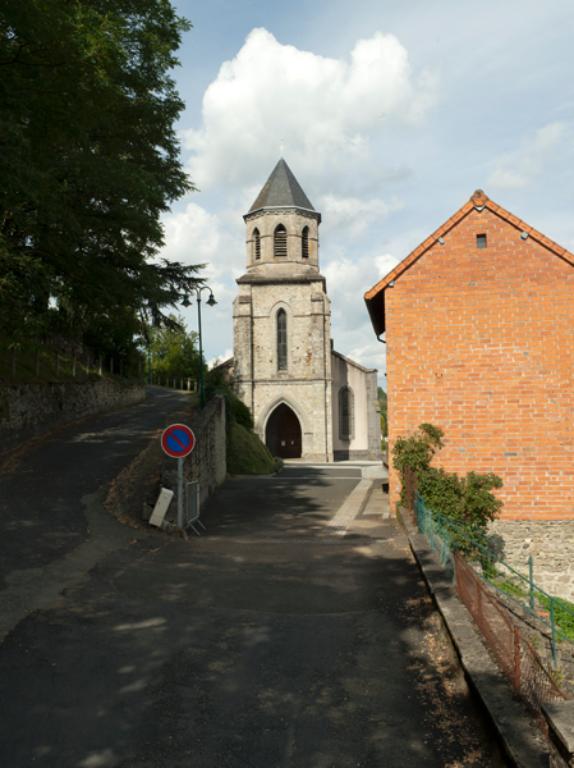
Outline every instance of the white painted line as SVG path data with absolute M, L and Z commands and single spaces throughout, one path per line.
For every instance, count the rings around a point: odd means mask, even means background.
M 305 479 L 309 480 L 324 479 L 331 480 L 335 479 L 346 480 L 355 480 L 359 481 L 361 478 L 361 476 L 356 474 L 352 475 L 330 475 L 332 474 L 322 476 L 318 475 L 310 475 L 306 474 L 302 475 L 295 475 L 290 473 L 285 475 L 281 474 L 277 475 L 275 479 Z
M 317 475 L 307 475 L 280 474 L 276 475 L 239 475 L 231 477 L 230 479 L 237 480 L 261 480 L 265 481 L 298 480 L 305 480 L 309 481 L 318 480 L 324 480 L 328 481 L 335 480 L 353 480 L 358 481 L 361 479 L 360 475 L 347 475 L 341 476 L 325 475 L 321 476 Z
M 326 524 L 330 527 L 336 527 L 342 529 L 339 533 L 343 534 L 350 524 L 356 518 L 359 513 L 363 503 L 371 488 L 373 481 L 370 479 L 361 479 L 357 486 L 353 489 L 339 508 L 334 517 Z

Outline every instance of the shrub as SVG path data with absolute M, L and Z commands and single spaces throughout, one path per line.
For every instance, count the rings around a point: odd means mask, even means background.
M 223 369 L 219 367 L 208 373 L 206 384 L 206 393 L 209 398 L 216 394 L 222 394 L 225 400 L 227 431 L 227 471 L 231 474 L 269 474 L 281 468 L 282 462 L 272 456 L 257 434 L 253 430 L 253 419 L 249 409 L 234 392 L 232 383 Z
M 230 392 L 225 393 L 226 403 L 228 410 L 228 415 L 234 421 L 247 429 L 252 430 L 254 425 L 252 416 L 249 409 L 237 396 Z
M 481 474 L 470 472 L 464 477 L 430 466 L 435 453 L 443 446 L 443 431 L 430 424 L 421 424 L 413 435 L 396 441 L 393 451 L 393 462 L 401 477 L 402 486 L 401 501 L 407 504 L 412 500 L 408 497 L 414 484 L 428 509 L 443 516 L 454 523 L 448 534 L 452 547 L 465 553 L 472 559 L 478 559 L 488 569 L 491 558 L 484 555 L 488 548 L 487 532 L 489 522 L 495 519 L 503 504 L 491 491 L 502 486 L 502 480 L 493 473 Z
M 216 394 L 220 394 L 224 396 L 226 404 L 226 414 L 228 423 L 235 422 L 249 429 L 253 429 L 253 421 L 251 413 L 249 409 L 237 396 L 234 392 L 232 384 L 228 379 L 225 371 L 221 366 L 208 371 L 206 382 L 206 395 L 208 400 Z
M 443 445 L 442 441 L 443 433 L 441 429 L 425 423 L 420 425 L 416 433 L 407 438 L 399 437 L 393 449 L 393 460 L 395 468 L 402 474 L 406 471 L 411 471 L 416 475 L 421 471 L 428 469 L 433 456 Z

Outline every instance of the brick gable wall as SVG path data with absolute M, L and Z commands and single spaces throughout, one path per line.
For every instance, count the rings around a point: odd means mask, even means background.
M 512 519 L 574 519 L 574 267 L 530 237 L 522 241 L 519 229 L 487 208 L 480 211 L 474 209 L 444 236 L 444 244 L 435 243 L 385 291 L 387 334 L 387 379 L 389 399 L 389 434 L 392 445 L 397 436 L 408 434 L 424 421 L 440 426 L 445 431 L 445 446 L 437 457 L 436 465 L 457 473 L 494 471 L 502 477 L 503 518 Z M 398 501 L 399 484 L 393 469 L 391 473 L 391 505 Z M 487 248 L 477 249 L 476 234 L 487 234 Z

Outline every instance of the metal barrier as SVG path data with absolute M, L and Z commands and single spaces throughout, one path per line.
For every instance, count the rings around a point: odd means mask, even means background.
M 198 481 L 190 481 L 185 484 L 185 504 L 184 527 L 186 529 L 191 528 L 198 536 L 200 533 L 196 526 L 196 524 L 205 530 L 206 528 L 200 519 L 200 487 Z

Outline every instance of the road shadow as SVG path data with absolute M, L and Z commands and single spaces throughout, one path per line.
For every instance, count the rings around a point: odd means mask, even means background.
M 357 479 L 333 482 L 320 474 L 310 479 L 229 480 L 214 495 L 205 514 L 206 535 L 187 542 L 149 535 L 102 561 L 83 583 L 63 596 L 60 604 L 28 618 L 8 637 L 0 651 L 0 691 L 5 703 L 0 727 L 0 764 L 12 767 L 165 768 L 259 768 L 438 767 L 504 765 L 491 734 L 474 707 L 403 534 L 392 520 L 385 523 L 376 548 L 368 535 L 339 536 L 325 523 Z

